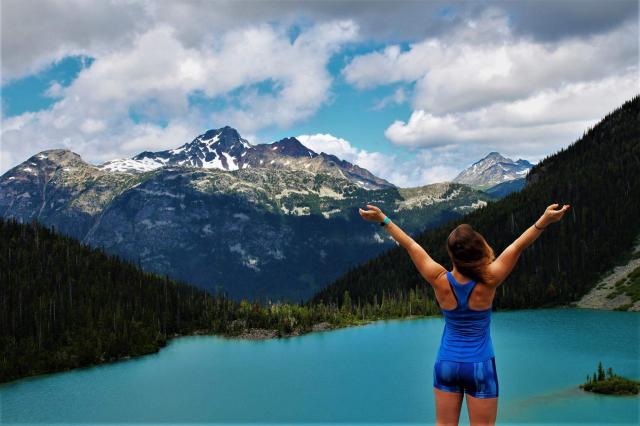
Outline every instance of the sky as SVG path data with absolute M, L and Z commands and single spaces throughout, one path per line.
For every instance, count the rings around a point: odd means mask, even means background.
M 640 92 L 638 0 L 434 1 L 294 1 L 32 0 L 2 0 L 0 7 L 1 31 L 1 109 L 0 175 L 43 149 L 68 148 L 92 164 L 180 146 L 208 130 L 230 125 L 252 144 L 269 143 L 293 135 L 314 151 L 332 153 L 404 188 L 452 180 L 459 172 L 492 151 L 535 163 L 574 142 L 603 116 Z

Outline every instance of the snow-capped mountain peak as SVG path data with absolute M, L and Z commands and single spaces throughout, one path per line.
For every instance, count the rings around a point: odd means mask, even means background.
M 212 129 L 198 136 L 194 140 L 174 149 L 156 152 L 145 151 L 129 159 L 121 159 L 109 161 L 98 167 L 111 171 L 130 172 L 144 172 L 170 165 L 209 168 L 217 168 L 225 170 L 236 170 L 240 168 L 240 159 L 245 151 L 254 147 L 245 139 L 241 138 L 238 131 L 228 126 L 217 129 Z
M 515 161 L 509 158 L 503 156 L 499 153 L 494 151 L 464 170 L 453 179 L 453 182 L 467 184 L 477 189 L 486 189 L 501 183 L 518 179 L 524 178 L 533 165 L 526 160 L 522 159 Z
M 269 144 L 260 144 L 254 145 L 242 138 L 236 129 L 226 126 L 221 128 L 209 130 L 187 143 L 177 148 L 156 152 L 145 151 L 129 159 L 121 159 L 109 161 L 98 166 L 100 169 L 117 172 L 138 173 L 145 172 L 167 166 L 197 167 L 210 169 L 215 168 L 228 171 L 250 168 L 280 168 L 313 172 L 324 172 L 347 179 L 366 189 L 378 189 L 396 186 L 383 179 L 376 177 L 367 170 L 331 155 L 323 153 L 319 154 L 303 145 L 299 140 L 293 137 L 285 138 Z
M 232 150 L 241 147 L 249 149 L 253 146 L 245 139 L 241 138 L 237 130 L 229 126 L 218 129 L 212 129 L 197 137 L 191 144 L 197 143 L 207 145 L 209 148 L 218 147 L 225 150 Z

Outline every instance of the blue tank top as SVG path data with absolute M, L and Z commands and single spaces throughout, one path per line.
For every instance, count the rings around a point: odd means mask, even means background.
M 437 360 L 448 360 L 462 362 L 476 362 L 488 360 L 495 356 L 490 333 L 491 308 L 484 310 L 473 310 L 468 307 L 468 299 L 477 282 L 473 281 L 463 284 L 457 282 L 451 273 L 447 271 L 446 275 L 458 303 L 457 308 L 449 310 L 441 309 L 445 320 L 445 325 L 440 344 Z

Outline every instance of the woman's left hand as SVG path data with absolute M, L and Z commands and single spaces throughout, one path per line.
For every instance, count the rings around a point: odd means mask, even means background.
M 361 208 L 359 208 L 359 212 L 362 217 L 366 220 L 372 222 L 381 222 L 384 220 L 385 216 L 379 208 L 373 205 L 365 205 L 371 210 L 364 210 Z

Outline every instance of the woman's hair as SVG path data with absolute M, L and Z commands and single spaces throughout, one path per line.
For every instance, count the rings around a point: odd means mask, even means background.
M 446 245 L 450 258 L 458 271 L 467 277 L 477 282 L 487 282 L 489 278 L 487 274 L 486 266 L 492 262 L 495 258 L 494 252 L 482 235 L 473 229 L 471 225 L 467 224 L 461 224 L 454 229 L 448 237 Z

